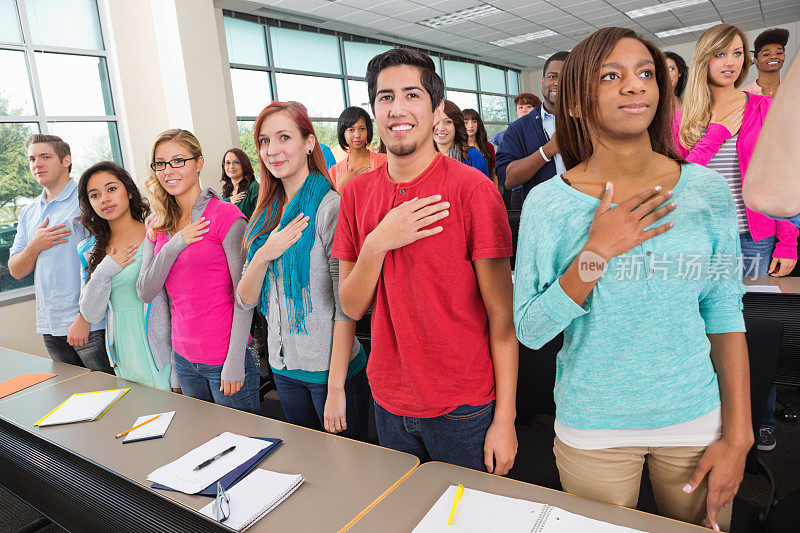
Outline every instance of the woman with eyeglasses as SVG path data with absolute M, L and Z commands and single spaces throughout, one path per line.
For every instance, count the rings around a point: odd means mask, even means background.
M 249 219 L 254 211 L 259 191 L 259 184 L 256 180 L 251 163 L 247 155 L 241 150 L 237 148 L 231 148 L 225 153 L 222 163 L 222 199 L 237 206 L 244 215 Z
M 136 290 L 142 301 L 149 302 L 164 288 L 171 302 L 171 337 L 175 355 L 175 365 L 182 392 L 192 397 L 254 413 L 260 410 L 258 390 L 260 380 L 257 355 L 249 334 L 253 312 L 236 305 L 233 291 L 240 279 L 245 257 L 242 247 L 246 218 L 234 205 L 223 202 L 212 189 L 201 190 L 199 179 L 204 160 L 199 142 L 193 134 L 185 130 L 173 129 L 164 132 L 156 139 L 151 152 L 151 171 L 145 182 L 153 213 L 148 219 L 147 237 L 144 241 L 143 262 Z

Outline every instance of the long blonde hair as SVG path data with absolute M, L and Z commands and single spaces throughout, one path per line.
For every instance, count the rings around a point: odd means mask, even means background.
M 181 211 L 175 198 L 163 188 L 154 170 L 150 168 L 148 176 L 145 181 L 145 187 L 149 196 L 152 213 L 147 220 L 148 233 L 153 239 L 156 233 L 171 232 L 177 227 L 181 216 Z M 155 153 L 158 146 L 163 143 L 172 141 L 182 144 L 195 158 L 203 156 L 199 140 L 189 131 L 177 128 L 164 131 L 156 139 L 150 152 L 150 164 L 155 160 Z
M 724 51 L 730 46 L 737 34 L 742 41 L 744 59 L 742 69 L 734 84 L 737 89 L 747 77 L 750 63 L 749 58 L 749 45 L 747 36 L 744 31 L 737 27 L 726 24 L 719 24 L 705 31 L 696 44 L 689 69 L 687 85 L 683 96 L 681 122 L 678 136 L 680 144 L 691 150 L 694 146 L 703 136 L 711 118 L 712 109 L 714 102 L 708 79 L 708 66 L 711 59 L 716 54 Z

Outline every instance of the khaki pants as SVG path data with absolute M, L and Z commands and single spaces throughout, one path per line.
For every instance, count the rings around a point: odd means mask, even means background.
M 556 438 L 554 445 L 554 453 L 564 491 L 583 497 L 635 509 L 638 501 L 643 464 L 646 458 L 656 502 L 661 515 L 702 526 L 706 515 L 707 479 L 690 494 L 683 493 L 682 487 L 687 483 L 706 447 L 624 447 L 593 450 L 582 450 L 571 447 Z M 724 532 L 729 529 L 731 507 L 726 507 L 719 511 L 717 521 Z

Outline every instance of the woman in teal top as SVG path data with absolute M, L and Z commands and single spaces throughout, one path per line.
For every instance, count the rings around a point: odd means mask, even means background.
M 557 407 L 555 457 L 565 491 L 625 506 L 636 506 L 643 461 L 647 460 L 660 514 L 717 528 L 727 520 L 721 509 L 732 501 L 743 475 L 744 459 L 753 441 L 749 403 L 748 364 L 741 299 L 743 292 L 736 211 L 725 181 L 713 171 L 681 160 L 673 150 L 670 133 L 672 99 L 664 54 L 627 28 L 604 28 L 573 48 L 562 70 L 557 116 L 559 147 L 568 172 L 533 188 L 525 203 L 520 226 L 514 294 L 514 320 L 520 342 L 537 349 L 563 330 L 564 346 L 558 354 L 554 395 Z
M 136 284 L 142 264 L 142 249 L 140 245 L 145 237 L 145 220 L 150 210 L 132 179 L 124 169 L 112 162 L 101 162 L 86 170 L 81 177 L 78 188 L 82 223 L 91 236 L 78 246 L 84 275 L 80 301 L 81 313 L 87 321 L 94 323 L 107 318 L 107 348 L 116 376 L 166 390 L 178 390 L 177 377 L 173 375 L 172 352 L 169 336 L 164 331 L 169 325 L 149 330 L 147 321 L 150 316 L 150 305 L 142 302 L 136 293 Z

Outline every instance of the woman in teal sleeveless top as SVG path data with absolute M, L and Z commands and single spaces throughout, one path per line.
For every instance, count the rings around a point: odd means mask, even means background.
M 152 304 L 144 304 L 135 291 L 142 264 L 142 244 L 146 231 L 144 221 L 150 210 L 128 173 L 115 163 L 101 162 L 89 168 L 82 176 L 79 183 L 79 200 L 82 212 L 81 222 L 91 236 L 79 245 L 79 253 L 83 266 L 83 283 L 80 300 L 81 313 L 88 322 L 96 322 L 107 318 L 107 349 L 116 375 L 122 378 L 169 391 L 172 385 L 177 390 L 177 380 L 171 381 L 174 366 L 171 343 L 168 336 L 169 324 L 151 331 L 148 327 Z

